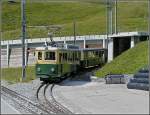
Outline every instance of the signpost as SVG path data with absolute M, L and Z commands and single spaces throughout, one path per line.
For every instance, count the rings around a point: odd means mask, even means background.
M 22 34 L 21 38 L 22 42 L 22 81 L 25 80 L 26 76 L 26 71 L 25 58 L 25 45 L 26 31 L 26 22 L 25 9 L 25 0 L 22 0 L 21 3 L 21 16 L 22 22 L 21 20 L 22 24 Z

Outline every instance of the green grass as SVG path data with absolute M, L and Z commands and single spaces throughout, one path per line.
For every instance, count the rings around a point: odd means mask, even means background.
M 73 18 L 75 18 L 77 25 L 77 34 L 79 35 L 90 34 L 105 34 L 106 28 L 106 6 L 103 4 L 98 2 L 99 0 L 94 1 L 88 0 L 90 2 L 85 2 L 86 0 L 79 2 L 80 0 L 77 0 L 78 2 L 27 2 L 26 7 L 27 22 L 27 26 L 54 25 L 62 25 L 62 27 L 61 34 L 57 33 L 56 36 L 61 35 L 59 36 L 68 35 L 73 35 Z M 146 31 L 147 29 L 147 4 L 145 3 L 119 3 L 118 21 L 119 31 Z M 21 15 L 20 1 L 15 4 L 9 4 L 8 2 L 4 1 L 2 5 L 2 40 L 13 39 L 19 39 L 19 38 L 21 34 Z M 27 28 L 27 36 L 31 38 L 40 37 L 47 37 L 47 32 L 45 29 L 37 28 Z
M 22 80 L 21 77 L 22 79 L 21 75 L 22 77 L 21 71 L 22 73 L 22 68 L 6 68 L 1 70 L 2 72 L 2 74 L 1 79 L 4 80 L 9 81 L 9 83 L 13 83 L 22 82 Z M 26 73 L 26 78 L 23 82 L 28 82 L 34 79 L 35 79 L 35 67 L 33 66 L 29 66 L 28 68 L 27 66 Z
M 142 67 L 146 66 L 148 63 L 148 42 L 142 42 L 138 44 L 133 48 L 126 51 L 114 59 L 112 62 L 108 63 L 99 70 L 96 72 L 96 76 L 99 77 L 103 77 L 108 74 L 110 73 L 115 74 L 134 74 L 136 72 Z

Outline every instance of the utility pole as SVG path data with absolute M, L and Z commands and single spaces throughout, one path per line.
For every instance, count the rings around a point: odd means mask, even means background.
M 106 36 L 107 34 L 106 48 L 108 48 L 109 37 L 107 37 L 111 34 L 113 34 L 113 11 L 112 0 L 107 0 L 106 3 L 106 23 L 107 27 L 106 28 L 106 34 L 107 32 Z
M 22 82 L 26 77 L 26 71 L 25 58 L 25 45 L 26 31 L 26 22 L 25 9 L 25 0 L 22 0 L 21 3 L 21 12 L 22 26 L 22 34 L 21 38 L 22 42 Z
M 107 12 L 108 10 L 108 26 L 109 34 L 113 34 L 113 1 L 112 0 L 108 0 L 107 6 L 108 4 L 107 8 L 108 8 Z
M 2 0 L 0 1 L 0 42 L 2 40 Z M 1 66 L 0 66 L 0 76 L 2 76 L 2 69 L 1 69 Z M 0 50 L 1 50 L 1 43 L 0 43 Z M 0 55 L 1 55 L 1 51 L 0 51 Z M 0 56 L 0 60 L 1 60 L 1 56 Z M 1 61 L 0 61 L 0 65 L 1 65 Z M 0 78 L 1 78 L 1 77 Z
M 149 60 L 149 82 L 150 80 L 150 0 L 148 0 L 148 29 L 149 37 L 148 41 L 149 40 L 148 47 L 149 51 L 148 49 L 149 52 L 149 55 L 148 60 L 149 58 L 148 62 Z M 150 94 L 149 93 L 149 95 L 150 95 Z
M 74 46 L 76 43 L 76 22 L 74 18 L 73 21 L 73 25 L 74 37 Z
M 108 21 L 109 23 L 108 16 L 108 0 L 106 2 L 106 37 L 107 35 L 106 44 L 106 48 L 108 48 L 108 32 L 109 34 L 108 27 L 109 29 Z
M 115 34 L 119 33 L 116 31 L 118 31 L 117 28 L 117 15 L 118 11 L 117 13 L 118 8 L 117 10 L 117 4 L 118 6 L 117 0 L 115 0 Z

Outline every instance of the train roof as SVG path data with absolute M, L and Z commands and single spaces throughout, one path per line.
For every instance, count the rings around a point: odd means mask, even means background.
M 97 51 L 101 50 L 105 51 L 103 50 L 108 50 L 105 48 L 83 48 L 79 50 L 84 51 L 96 51 L 97 49 Z
M 55 44 L 53 45 L 46 46 L 38 47 L 37 46 L 36 50 L 62 50 L 60 49 L 65 50 L 79 50 L 80 49 L 79 46 L 78 46 L 71 44 Z
M 51 47 L 47 46 L 49 47 L 37 47 L 36 50 L 56 50 L 60 48 L 55 47 Z
M 66 50 L 79 51 L 101 51 L 99 50 L 103 51 L 107 49 L 105 48 L 81 48 L 78 46 L 71 44 L 59 44 L 58 46 L 58 44 L 54 46 L 49 46 L 37 47 L 36 50 L 53 50 L 51 51 L 56 50 Z
M 66 50 L 79 51 L 105 51 L 107 49 L 105 48 L 88 48 L 82 49 L 84 48 L 76 49 L 68 49 L 64 48 L 52 47 L 37 47 L 36 50 L 47 50 L 51 51 L 58 50 Z

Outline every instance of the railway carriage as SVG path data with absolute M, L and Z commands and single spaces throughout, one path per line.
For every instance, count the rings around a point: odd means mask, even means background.
M 105 55 L 106 49 L 102 48 L 87 48 L 83 49 L 80 49 L 81 54 L 80 61 L 80 67 L 83 68 L 89 68 L 102 65 L 103 63 L 104 65 L 105 59 Z
M 36 48 L 35 53 L 37 58 L 36 67 L 36 75 L 41 81 L 56 82 L 57 82 L 65 78 L 71 76 L 69 75 L 74 74 L 81 69 L 88 68 L 103 64 L 104 62 L 104 55 L 105 49 L 98 49 L 93 48 L 81 49 L 77 46 L 69 44 L 56 44 L 53 46 L 40 47 Z

